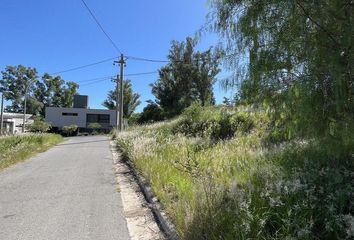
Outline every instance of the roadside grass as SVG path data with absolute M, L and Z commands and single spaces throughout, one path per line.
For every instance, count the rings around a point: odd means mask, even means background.
M 62 141 L 63 138 L 59 135 L 51 134 L 27 134 L 29 135 L 10 136 L 0 137 L 0 171 L 16 163 L 23 161 L 36 153 L 43 152 L 47 150 L 54 145 Z
M 167 213 L 173 221 L 181 239 L 350 239 L 354 237 L 354 180 L 353 154 L 354 150 L 354 137 L 348 138 L 348 141 L 339 145 L 332 141 L 300 139 L 274 144 L 269 141 L 271 122 L 265 113 L 248 109 L 201 108 L 200 106 L 192 106 L 179 118 L 172 121 L 143 126 L 134 127 L 124 132 L 113 134 L 125 158 L 129 159 L 148 180 L 154 192 L 164 206 Z

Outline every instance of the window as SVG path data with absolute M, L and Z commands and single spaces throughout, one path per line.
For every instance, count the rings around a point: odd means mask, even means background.
M 104 114 L 87 114 L 87 123 L 110 123 L 110 115 Z
M 67 113 L 63 112 L 62 115 L 63 116 L 78 116 L 78 113 Z

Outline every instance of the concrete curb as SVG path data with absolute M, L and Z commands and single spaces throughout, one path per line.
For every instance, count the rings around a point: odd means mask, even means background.
M 143 176 L 137 171 L 133 164 L 128 157 L 124 155 L 122 150 L 120 146 L 115 141 L 115 146 L 119 153 L 120 153 L 124 164 L 126 164 L 129 169 L 132 173 L 137 182 L 140 189 L 143 194 L 146 201 L 147 201 L 157 223 L 159 227 L 168 239 L 173 240 L 180 240 L 176 232 L 172 223 L 162 211 L 162 205 L 158 202 L 156 197 L 154 197 L 150 187 L 147 186 L 147 182 Z

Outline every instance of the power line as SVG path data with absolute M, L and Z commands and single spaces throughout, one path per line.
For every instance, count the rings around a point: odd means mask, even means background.
M 158 63 L 163 63 L 180 62 L 185 62 L 182 60 L 177 60 L 173 61 L 169 60 L 161 60 L 153 59 L 138 57 L 131 56 L 127 56 L 128 59 L 139 61 L 151 62 Z M 229 55 L 221 56 L 217 57 L 209 58 L 209 60 L 215 59 L 216 60 L 223 58 L 228 58 L 236 56 L 238 54 L 231 54 Z M 194 60 L 202 60 L 206 58 L 201 57 L 199 58 L 191 59 Z
M 89 67 L 103 63 L 114 60 L 115 59 L 117 58 L 115 57 L 113 58 L 105 59 L 100 61 L 89 64 L 84 65 L 72 68 L 65 70 L 60 71 L 49 74 L 51 75 L 55 75 L 59 74 L 73 71 Z
M 106 77 L 101 77 L 90 79 L 83 80 L 77 81 L 76 82 L 76 83 L 89 82 L 99 80 L 103 80 L 110 79 L 115 76 L 104 76 Z
M 80 85 L 80 87 L 82 87 L 94 84 L 102 82 L 109 80 L 111 79 L 102 79 L 100 80 L 99 80 L 92 82 Z
M 85 7 L 88 11 L 98 26 L 110 42 L 114 48 L 118 51 L 118 53 L 122 54 L 122 53 L 115 43 L 107 33 L 94 14 L 88 6 L 84 0 L 81 0 Z
M 77 81 L 76 83 L 84 82 L 88 82 L 81 85 L 80 86 L 80 87 L 94 84 L 102 82 L 109 80 L 117 76 L 112 75 L 114 76 L 109 76 L 97 78 L 90 79 Z M 155 74 L 159 72 L 157 71 L 153 71 L 149 72 L 144 72 L 138 73 L 126 74 L 123 76 L 137 76 L 146 75 Z
M 129 59 L 140 61 L 152 62 L 161 63 L 168 63 L 171 61 L 167 60 L 162 60 L 150 59 L 138 57 L 128 56 L 126 57 Z
M 155 74 L 159 72 L 157 71 L 153 71 L 151 72 L 147 72 L 137 73 L 129 74 L 125 74 L 125 76 L 135 76 L 146 75 Z
M 65 70 L 57 71 L 59 72 L 50 73 L 50 75 L 55 75 L 68 72 L 74 71 L 89 67 L 107 62 L 117 59 L 117 57 L 112 57 L 114 58 L 110 58 L 106 59 L 96 62 L 80 66 L 71 68 Z M 133 60 L 151 62 L 165 63 L 169 63 L 172 61 L 166 60 L 160 60 L 144 58 L 129 56 L 128 55 L 128 59 L 132 59 Z M 222 57 L 224 58 L 228 58 L 233 57 L 237 54 L 232 54 L 228 55 Z M 141 75 L 157 73 L 156 70 L 155 72 L 141 73 L 138 74 Z M 132 75 L 130 74 L 127 76 L 135 76 L 135 74 Z M 85 81 L 91 81 L 89 80 L 82 80 Z M 176 61 L 179 62 L 184 62 L 182 61 Z M 106 77 L 110 77 L 112 76 L 108 76 Z M 95 80 L 97 79 L 93 79 L 91 80 Z M 219 58 L 214 58 L 217 59 Z

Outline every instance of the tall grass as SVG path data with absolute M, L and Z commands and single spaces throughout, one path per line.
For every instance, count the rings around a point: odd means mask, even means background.
M 62 137 L 60 135 L 48 134 L 29 134 L 27 135 L 12 136 L 4 137 L 0 137 L 0 170 L 1 170 L 9 166 L 18 162 L 22 161 L 38 152 L 42 152 L 48 149 L 52 146 L 62 141 Z
M 194 105 L 181 117 L 173 121 L 138 127 L 115 135 L 124 157 L 129 158 L 148 180 L 157 196 L 174 222 L 181 239 L 350 239 L 354 237 L 354 219 L 353 215 L 354 205 L 354 171 L 352 154 L 354 149 L 354 140 L 348 140 L 347 146 L 337 146 L 335 152 L 331 142 L 309 139 L 299 139 L 276 145 L 268 143 L 271 123 L 264 113 L 237 109 L 203 108 Z

